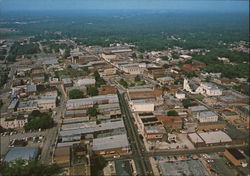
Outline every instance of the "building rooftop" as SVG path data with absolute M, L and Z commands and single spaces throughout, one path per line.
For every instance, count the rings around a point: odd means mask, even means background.
M 81 127 L 77 129 L 67 130 L 63 130 L 59 132 L 60 136 L 70 136 L 84 134 L 88 133 L 92 133 L 98 131 L 111 130 L 119 128 L 124 128 L 124 125 L 123 121 L 118 121 L 114 122 L 109 122 L 96 125 L 88 127 L 85 127 L 81 128 Z
M 26 93 L 32 92 L 36 92 L 37 90 L 37 89 L 36 85 L 27 85 L 26 88 Z
M 214 112 L 210 111 L 201 111 L 203 112 L 199 112 L 199 118 L 205 118 L 214 117 L 218 117 Z
M 8 109 L 12 109 L 16 108 L 17 104 L 18 104 L 18 100 L 17 99 L 13 99 L 15 100 L 11 101 L 10 106 L 9 104 Z
M 90 118 L 87 116 L 85 117 L 81 117 L 71 118 L 67 118 L 63 119 L 63 124 L 80 123 L 81 122 L 87 121 L 85 120 Z
M 85 79 L 80 79 L 75 82 L 75 86 L 90 85 L 95 84 L 95 82 L 96 82 L 94 78 L 83 78 Z
M 92 148 L 94 151 L 99 150 L 106 150 L 118 148 L 126 148 L 130 145 L 129 144 L 126 133 L 121 135 L 111 136 L 100 138 L 93 139 L 93 146 Z
M 232 140 L 227 134 L 222 131 L 214 131 L 210 132 L 202 132 L 197 134 L 203 139 L 206 144 L 220 143 L 223 142 L 232 142 Z
M 31 160 L 29 159 L 34 160 L 35 160 L 38 155 L 39 148 L 37 147 L 14 147 L 9 150 L 9 151 L 6 155 L 4 160 L 8 162 L 12 162 L 16 160 L 16 159 Z
M 237 160 L 241 160 L 246 159 L 245 157 L 238 149 L 234 148 L 230 148 L 226 149 L 229 153 L 233 155 Z
M 200 106 L 192 106 L 187 109 L 191 110 L 193 112 L 203 111 L 208 110 L 205 106 L 198 105 Z
M 208 176 L 210 175 L 206 170 L 202 164 L 199 160 L 186 160 L 184 161 L 168 162 L 160 162 L 159 164 L 162 171 L 162 174 L 165 176 L 180 176 L 187 175 L 204 176 Z
M 35 101 L 21 101 L 23 102 L 19 102 L 18 107 L 19 108 L 33 107 L 37 107 L 37 102 Z

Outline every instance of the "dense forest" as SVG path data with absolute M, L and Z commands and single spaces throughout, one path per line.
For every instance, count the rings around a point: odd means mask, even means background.
M 2 15 L 5 23 L 0 25 L 0 27 L 15 29 L 19 35 L 31 36 L 30 35 L 36 36 L 33 40 L 68 38 L 72 38 L 77 37 L 77 42 L 88 45 L 96 45 L 107 46 L 111 43 L 119 41 L 136 44 L 141 51 L 150 50 L 158 50 L 174 46 L 179 46 L 187 49 L 196 48 L 206 48 L 223 47 L 222 42 L 228 43 L 241 40 L 248 40 L 249 32 L 248 14 L 236 12 L 231 14 L 218 12 L 214 13 L 205 12 L 167 11 L 134 10 L 112 11 L 86 11 L 80 12 L 76 11 L 72 12 L 36 12 L 32 13 L 32 17 L 29 16 L 29 12 L 19 12 Z

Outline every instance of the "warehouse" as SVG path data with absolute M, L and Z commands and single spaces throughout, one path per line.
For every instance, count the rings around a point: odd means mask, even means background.
M 218 145 L 227 144 L 232 142 L 232 140 L 227 134 L 222 131 L 212 131 L 214 132 L 209 132 L 193 133 L 189 133 L 188 136 L 189 140 L 197 147 L 202 146 L 209 146 Z
M 67 109 L 85 109 L 89 107 L 91 107 L 95 104 L 111 104 L 118 103 L 119 101 L 117 94 L 106 94 L 108 95 L 103 95 L 91 97 L 87 98 L 79 99 L 68 100 L 66 106 Z
M 129 144 L 126 133 L 121 135 L 110 136 L 106 137 L 93 139 L 93 145 L 92 150 L 97 154 L 114 154 L 127 153 L 129 150 Z
M 130 103 L 132 111 L 137 112 L 153 112 L 154 110 L 154 103 L 150 101 L 144 100 L 134 100 L 130 101 Z

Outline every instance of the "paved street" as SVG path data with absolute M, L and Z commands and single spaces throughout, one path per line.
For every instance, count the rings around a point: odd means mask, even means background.
M 143 157 L 143 151 L 145 151 L 145 148 L 138 134 L 134 123 L 132 119 L 133 118 L 128 106 L 128 105 L 124 97 L 124 94 L 118 94 L 120 99 L 121 104 L 121 108 L 124 115 L 124 121 L 127 131 L 129 139 L 130 139 L 131 147 L 132 152 L 134 161 L 137 168 L 138 174 L 146 176 L 147 175 L 152 175 L 152 169 L 148 159 Z

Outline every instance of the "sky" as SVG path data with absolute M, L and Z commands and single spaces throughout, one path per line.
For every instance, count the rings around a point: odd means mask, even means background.
M 249 0 L 0 0 L 0 10 L 4 11 L 25 10 L 73 10 L 96 9 L 153 9 L 182 10 L 186 10 L 209 11 L 222 11 L 231 12 L 235 11 L 244 12 L 249 12 Z

